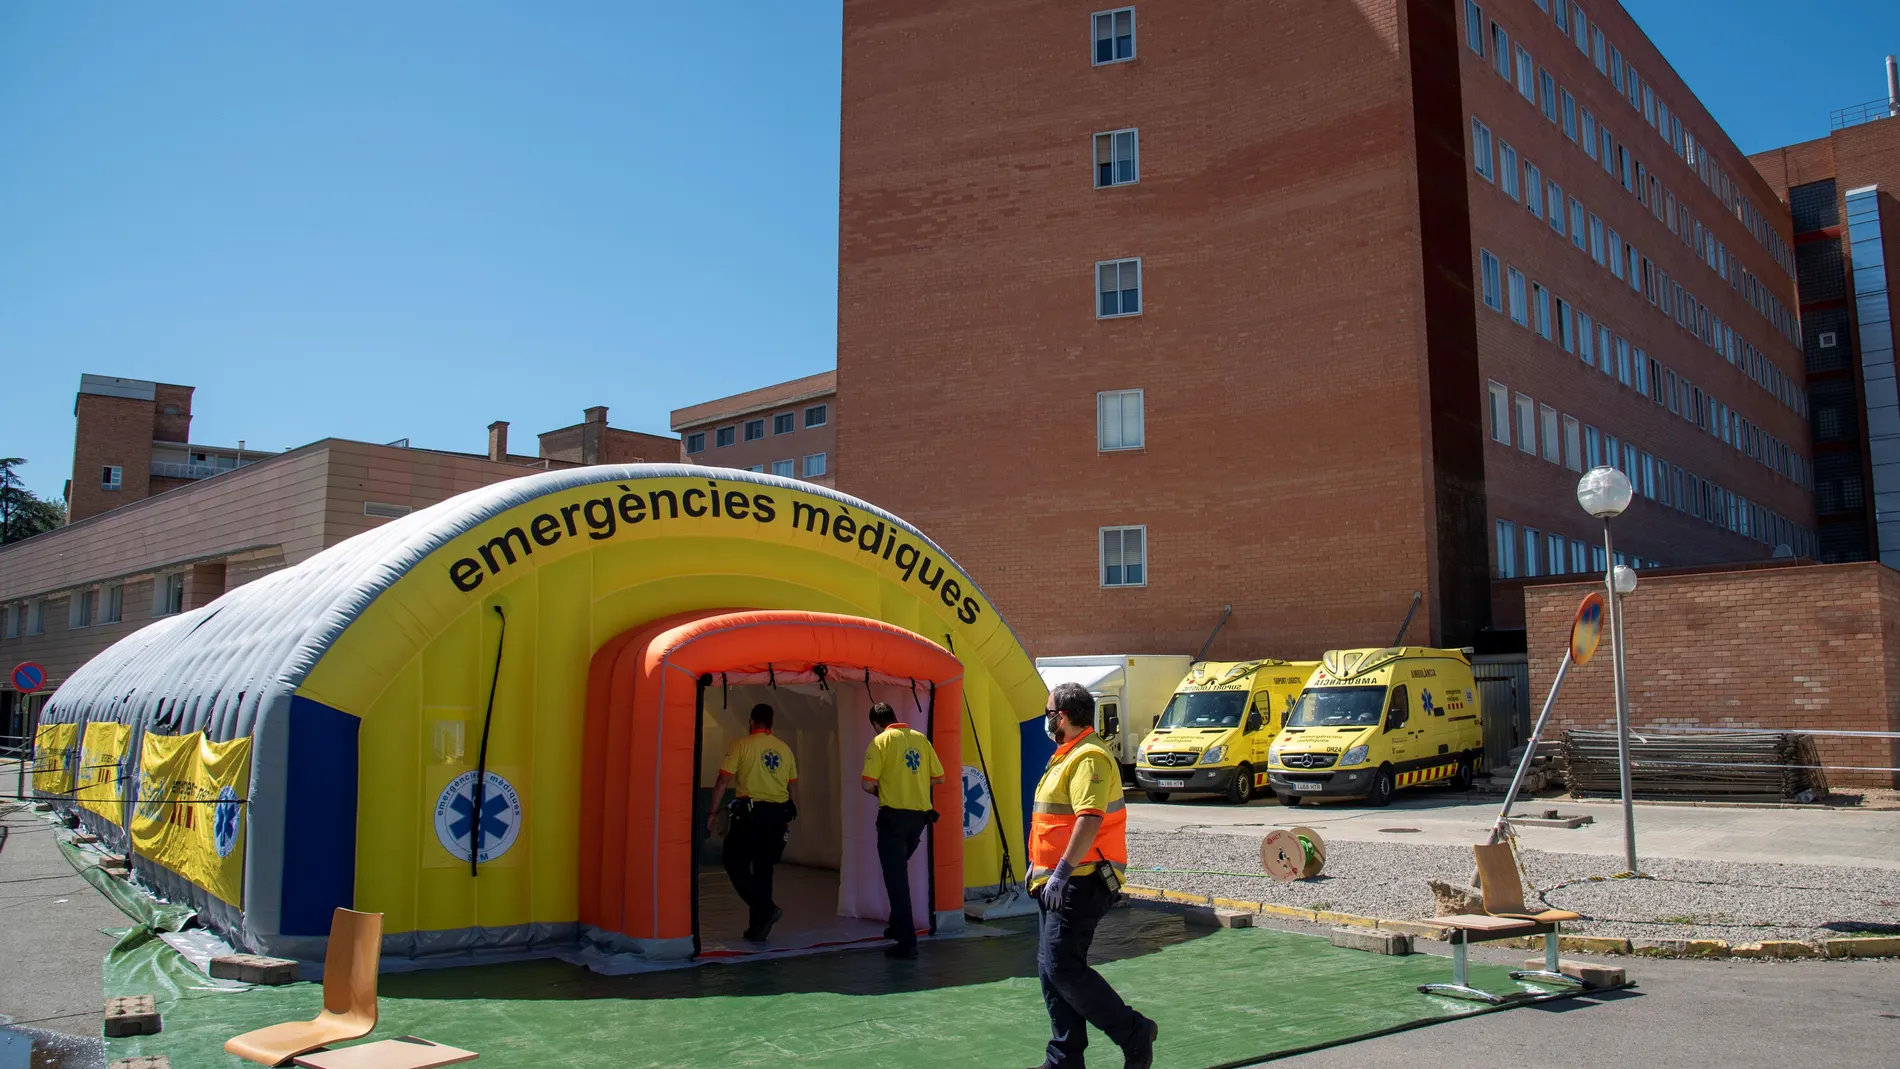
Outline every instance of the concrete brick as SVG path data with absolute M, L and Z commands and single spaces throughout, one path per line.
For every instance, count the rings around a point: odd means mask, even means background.
M 110 1064 L 109 1069 L 170 1069 L 171 1063 L 168 1056 L 160 1055 L 143 1055 L 114 1060 Z
M 1824 940 L 1822 947 L 1826 957 L 1832 958 L 1887 957 L 1900 956 L 1900 937 L 1863 937 Z
M 1330 930 L 1329 939 L 1333 946 L 1392 956 L 1402 956 L 1413 953 L 1412 936 L 1402 932 L 1351 927 L 1335 927 Z
M 1665 939 L 1666 940 L 1642 941 L 1634 944 L 1633 953 L 1639 956 L 1671 957 L 1726 958 L 1731 955 L 1727 942 L 1719 940 Z
M 90 845 L 97 844 L 100 840 L 99 836 L 83 831 L 73 835 L 71 841 L 77 845 Z
M 249 954 L 233 954 L 211 958 L 209 973 L 214 978 L 236 980 L 249 983 L 274 986 L 296 982 L 299 978 L 298 964 L 295 960 Z
M 1597 989 L 1620 987 L 1627 981 L 1623 968 L 1560 958 L 1558 971 L 1564 975 L 1580 980 L 1586 988 Z M 1524 968 L 1542 970 L 1545 966 L 1545 960 L 1541 957 L 1525 958 Z
M 161 1030 L 160 1018 L 156 1009 L 154 997 L 149 995 L 109 997 L 105 1002 L 103 1020 L 104 1035 L 113 1038 L 139 1035 L 158 1034 Z
M 1730 947 L 1731 957 L 1754 959 L 1779 959 L 1810 958 L 1818 956 L 1821 952 L 1818 948 L 1805 942 L 1793 941 L 1765 941 L 1756 943 L 1734 944 Z
M 1583 953 L 1627 955 L 1631 953 L 1631 940 L 1623 938 L 1587 936 L 1559 935 L 1559 950 Z
M 1190 907 L 1182 914 L 1189 925 L 1208 927 L 1239 928 L 1252 927 L 1256 914 L 1236 910 L 1207 907 Z

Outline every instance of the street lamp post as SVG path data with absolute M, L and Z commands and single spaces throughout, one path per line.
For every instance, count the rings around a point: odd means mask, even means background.
M 1603 521 L 1606 564 L 1605 580 L 1608 605 L 1617 728 L 1619 775 L 1624 821 L 1625 858 L 1628 873 L 1638 874 L 1634 824 L 1629 745 L 1630 734 L 1620 596 L 1634 590 L 1637 578 L 1633 569 L 1615 566 L 1610 520 L 1624 512 L 1633 498 L 1633 487 L 1626 475 L 1612 467 L 1599 466 L 1586 473 L 1577 484 L 1577 500 L 1587 513 Z

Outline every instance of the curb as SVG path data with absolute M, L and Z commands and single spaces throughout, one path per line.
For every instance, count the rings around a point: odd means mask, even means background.
M 1626 938 L 1578 935 L 1559 935 L 1559 950 L 1579 953 L 1677 959 L 1836 959 L 1900 957 L 1900 937 L 1858 937 L 1822 940 L 1817 942 L 1777 941 L 1732 944 L 1721 940 L 1683 939 L 1633 940 Z M 1443 942 L 1443 930 L 1432 924 L 1241 900 L 1128 884 L 1122 890 L 1128 897 L 1160 905 L 1213 908 L 1314 923 L 1399 932 L 1421 938 Z M 1541 936 L 1492 941 L 1496 946 L 1541 950 Z

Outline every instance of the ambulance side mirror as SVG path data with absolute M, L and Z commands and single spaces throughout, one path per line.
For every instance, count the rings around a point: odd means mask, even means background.
M 1111 737 L 1119 734 L 1120 724 L 1118 706 L 1113 704 L 1108 704 L 1101 707 L 1102 733 L 1105 737 Z
M 1250 711 L 1245 724 L 1245 733 L 1253 733 L 1259 731 L 1263 725 L 1262 718 L 1257 708 Z

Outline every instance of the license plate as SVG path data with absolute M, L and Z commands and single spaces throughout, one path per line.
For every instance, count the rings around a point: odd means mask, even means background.
M 1157 778 L 1155 782 L 1159 788 L 1184 788 L 1186 784 L 1186 780 L 1182 778 Z
M 1317 791 L 1321 789 L 1322 784 L 1315 782 L 1304 782 L 1296 781 L 1291 784 L 1296 791 Z

